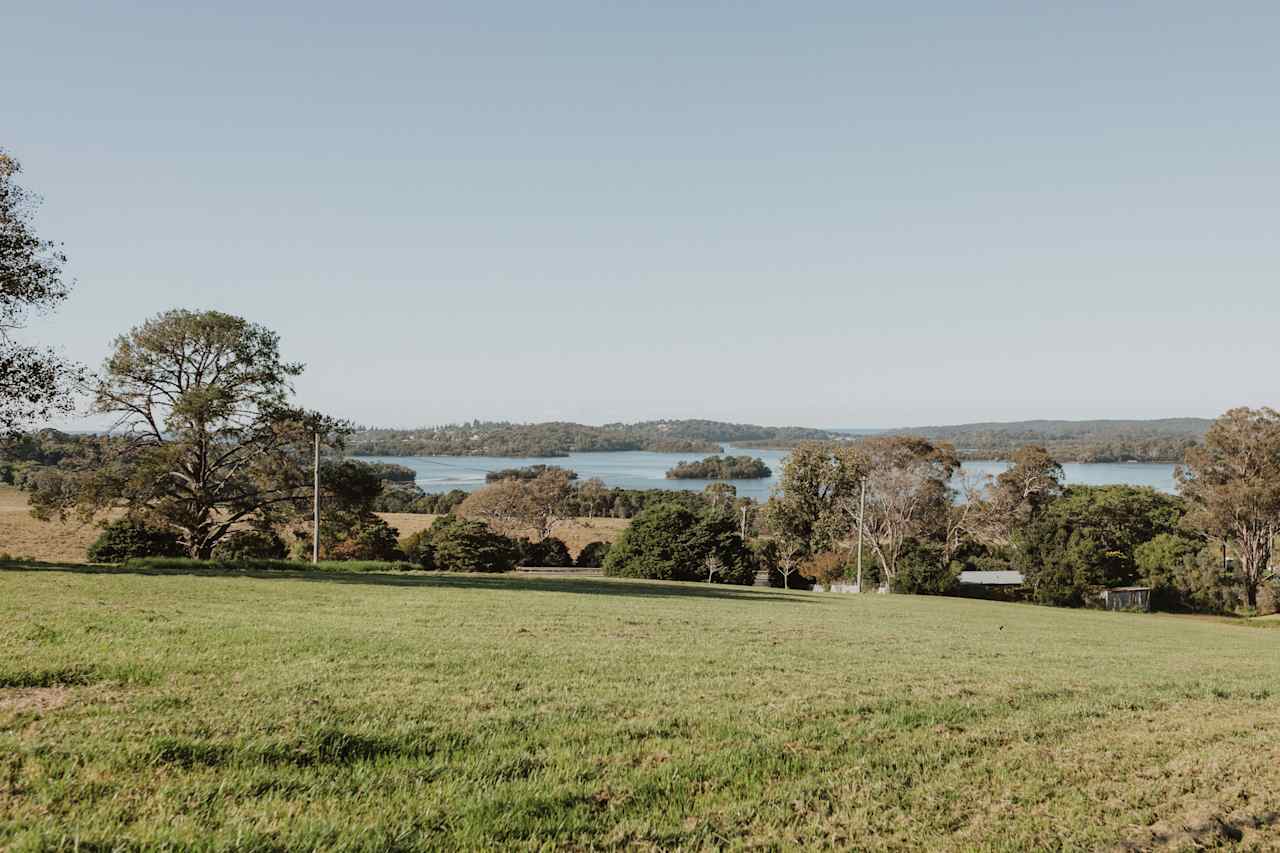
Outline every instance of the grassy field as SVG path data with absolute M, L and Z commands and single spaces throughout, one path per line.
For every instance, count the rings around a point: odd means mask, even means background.
M 1062 610 L 941 598 L 845 596 L 626 581 L 479 576 L 287 574 L 265 577 L 10 569 L 0 571 L 0 849 L 385 849 L 602 847 L 1083 848 L 1280 844 L 1280 631 L 1211 620 Z

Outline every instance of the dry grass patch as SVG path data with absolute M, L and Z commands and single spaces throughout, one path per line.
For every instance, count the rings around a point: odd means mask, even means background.
M 0 714 L 17 714 L 29 712 L 44 712 L 60 708 L 69 701 L 70 695 L 68 688 L 62 687 L 46 687 L 44 688 L 0 688 Z
M 0 552 L 14 557 L 54 563 L 86 563 L 86 549 L 99 536 L 100 530 L 95 524 L 82 524 L 76 521 L 58 522 L 43 522 L 31 516 L 28 500 L 25 493 L 12 487 L 0 486 Z

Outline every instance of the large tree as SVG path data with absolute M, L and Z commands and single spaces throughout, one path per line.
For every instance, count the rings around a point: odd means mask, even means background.
M 859 490 L 846 490 L 837 504 L 849 530 L 862 532 L 865 546 L 876 559 L 883 579 L 892 592 L 898 583 L 900 559 L 914 540 L 950 541 L 952 532 L 949 522 L 954 495 L 950 482 L 961 464 L 950 445 L 935 445 L 922 438 L 911 436 L 875 436 L 861 441 L 851 447 L 852 458 L 846 462 L 848 468 L 861 473 Z
M 1257 606 L 1258 592 L 1267 575 L 1276 537 L 1280 532 L 1280 414 L 1269 408 L 1257 409 L 1237 408 L 1224 413 L 1209 429 L 1202 444 L 1186 450 L 1185 464 L 1176 471 L 1180 490 L 1191 504 L 1188 522 L 1207 535 L 1229 545 L 1239 558 L 1240 575 L 1249 607 Z
M 0 432 L 13 435 L 25 424 L 68 412 L 72 409 L 74 385 L 83 377 L 81 369 L 65 360 L 52 350 L 22 344 L 11 337 L 12 332 L 21 327 L 30 316 L 51 310 L 67 297 L 69 289 L 62 276 L 66 259 L 58 244 L 40 237 L 33 231 L 31 222 L 36 204 L 35 197 L 16 183 L 15 176 L 21 171 L 18 161 L 0 149 Z
M 191 557 L 206 560 L 220 540 L 239 525 L 269 522 L 282 513 L 295 512 L 310 499 L 311 442 L 318 433 L 326 443 L 338 444 L 349 430 L 346 424 L 289 406 L 290 380 L 302 373 L 302 366 L 281 359 L 277 334 L 241 318 L 218 312 L 167 311 L 118 338 L 104 366 L 95 394 L 95 411 L 115 416 L 121 438 L 104 457 L 82 467 L 72 484 L 34 494 L 35 511 L 44 515 L 76 509 L 87 518 L 116 507 L 176 531 Z
M 1014 532 L 1027 524 L 1064 491 L 1062 467 L 1042 446 L 1028 445 L 1020 448 L 1011 455 L 1009 467 L 992 480 L 987 476 L 979 482 L 968 480 L 963 483 L 964 502 L 952 513 L 967 536 L 987 546 L 1005 547 L 1014 545 Z
M 457 509 L 460 515 L 490 523 L 495 529 L 508 535 L 531 533 L 535 541 L 540 541 L 550 536 L 558 524 L 570 515 L 572 489 L 572 472 L 549 466 L 531 479 L 513 477 L 501 480 L 472 493 Z

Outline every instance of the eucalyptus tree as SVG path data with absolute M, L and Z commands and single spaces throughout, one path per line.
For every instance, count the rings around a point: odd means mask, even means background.
M 909 540 L 950 540 L 952 533 L 949 524 L 955 494 L 950 484 L 961 463 L 950 445 L 935 445 L 922 438 L 913 436 L 872 436 L 850 446 L 844 467 L 858 474 L 859 490 L 845 490 L 836 504 L 848 528 L 859 531 L 866 547 L 876 559 L 885 583 L 893 591 L 899 575 L 899 561 Z
M 190 556 L 206 560 L 220 540 L 239 525 L 266 524 L 307 507 L 312 497 L 311 469 L 313 442 L 339 447 L 351 428 L 346 423 L 290 406 L 291 380 L 303 373 L 303 365 L 282 360 L 277 333 L 227 313 L 175 310 L 156 316 L 117 338 L 96 386 L 94 411 L 116 417 L 114 432 L 121 436 L 109 453 L 84 465 L 56 488 L 38 489 L 32 500 L 38 515 L 75 511 L 87 519 L 115 508 L 175 530 Z M 341 484 L 331 477 L 325 492 L 339 491 Z
M 1240 573 L 1247 603 L 1251 608 L 1257 605 L 1259 590 L 1268 577 L 1270 561 L 1280 529 L 1280 413 L 1268 408 L 1234 408 L 1218 418 L 1207 431 L 1202 444 L 1186 450 L 1185 463 L 1176 472 L 1180 492 L 1192 506 L 1187 521 L 1203 533 L 1232 547 L 1238 556 Z
M 83 376 L 81 368 L 65 360 L 52 350 L 23 344 L 13 339 L 12 332 L 21 327 L 31 315 L 50 311 L 67 298 L 70 289 L 62 277 L 66 258 L 58 244 L 37 235 L 31 227 L 37 198 L 14 181 L 21 169 L 17 160 L 0 149 L 0 431 L 14 436 L 23 425 L 72 410 L 74 387 Z

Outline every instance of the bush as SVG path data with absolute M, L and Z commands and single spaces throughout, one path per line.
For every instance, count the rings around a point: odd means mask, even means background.
M 399 547 L 397 531 L 377 516 L 370 515 L 361 519 L 345 532 L 345 537 L 328 548 L 328 556 L 335 561 L 398 561 L 405 558 Z
M 834 551 L 823 551 L 812 556 L 802 563 L 798 573 L 791 576 L 789 585 L 794 586 L 799 573 L 826 587 L 836 583 L 852 583 L 852 573 L 847 554 Z M 782 585 L 781 580 L 781 573 L 777 572 L 780 583 L 774 584 L 771 571 L 771 585 Z
M 1169 610 L 1185 610 L 1218 613 L 1232 612 L 1242 603 L 1239 580 L 1223 567 L 1221 553 L 1217 548 L 1178 534 L 1161 534 L 1135 548 L 1135 563 L 1142 574 L 1142 583 L 1152 587 L 1153 608 Z
M 436 567 L 434 546 L 432 542 L 430 530 L 421 530 L 406 538 L 399 544 L 406 560 L 416 564 L 421 568 L 428 571 L 434 571 Z
M 249 559 L 284 560 L 288 554 L 288 547 L 281 537 L 271 530 L 246 529 L 234 531 L 222 539 L 214 549 L 213 554 L 214 559 L 231 561 Z
M 961 566 L 957 561 L 943 563 L 943 546 L 936 542 L 906 539 L 898 558 L 898 572 L 893 592 L 912 594 L 943 595 L 952 592 L 958 583 Z
M 1135 549 L 1163 534 L 1176 534 L 1186 505 L 1178 498 L 1144 488 L 1125 486 L 1070 486 L 1017 532 L 1019 568 L 1024 572 L 1032 599 L 1039 603 L 1066 606 L 1083 606 L 1098 589 L 1135 584 L 1142 576 L 1135 562 Z
M 535 543 L 527 540 L 520 540 L 520 554 L 519 565 L 526 567 L 555 568 L 572 567 L 574 563 L 565 542 L 555 537 L 548 537 Z
M 754 581 L 755 559 L 738 534 L 733 520 L 727 517 L 699 517 L 680 504 L 666 503 L 648 507 L 640 513 L 609 552 L 604 564 L 604 573 L 608 576 L 666 580 L 703 581 L 749 585 Z
M 610 543 L 599 541 L 594 541 L 586 545 L 578 555 L 576 565 L 581 568 L 599 568 L 603 566 L 611 547 Z
M 156 557 L 181 557 L 186 553 L 175 532 L 134 519 L 125 518 L 108 524 L 98 538 L 87 548 L 87 559 L 93 563 L 123 563 L 133 558 Z
M 517 543 L 507 537 L 494 533 L 484 523 L 449 515 L 436 519 L 425 538 L 429 545 L 435 570 L 454 572 L 504 572 L 513 570 L 520 555 Z M 422 555 L 421 543 L 416 554 Z

